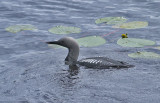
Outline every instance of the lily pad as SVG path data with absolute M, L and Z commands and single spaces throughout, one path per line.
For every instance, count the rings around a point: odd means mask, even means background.
M 54 34 L 67 34 L 76 33 L 80 33 L 81 31 L 81 29 L 76 27 L 72 27 L 62 26 L 55 26 L 57 27 L 50 28 L 49 31 L 50 32 Z
M 88 47 L 92 47 L 102 45 L 106 43 L 106 40 L 103 38 L 99 36 L 87 36 L 89 37 L 85 37 L 77 39 L 76 39 L 79 45 L 81 46 Z
M 142 39 L 130 38 L 120 38 L 117 42 L 117 44 L 122 46 L 125 47 L 141 47 L 153 45 L 156 43 L 154 41 Z
M 103 18 L 98 19 L 94 22 L 97 24 L 103 23 L 112 24 L 119 24 L 123 23 L 127 21 L 127 19 L 123 17 L 105 17 Z
M 153 48 L 160 50 L 160 46 L 156 47 Z
M 124 23 L 120 25 L 116 25 L 112 27 L 117 28 L 131 29 L 134 29 L 143 28 L 147 26 L 148 26 L 148 22 L 138 21 L 134 21 L 132 22 Z
M 34 26 L 29 24 L 16 24 L 18 25 L 13 25 L 6 28 L 5 30 L 12 33 L 16 33 L 24 30 L 36 30 L 38 29 Z
M 128 54 L 129 57 L 136 58 L 150 58 L 148 59 L 152 58 L 150 59 L 159 58 L 160 58 L 160 54 L 155 53 L 151 52 L 138 52 L 134 53 Z

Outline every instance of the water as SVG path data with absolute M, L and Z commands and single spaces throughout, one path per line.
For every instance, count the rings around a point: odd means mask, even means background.
M 122 33 L 128 33 L 129 37 L 144 38 L 156 41 L 157 45 L 160 45 L 160 40 L 159 36 L 160 30 L 160 17 L 159 10 L 160 0 L 120 0 L 122 1 L 114 0 L 59 0 L 1 0 L 0 3 L 0 77 L 0 103 L 6 103 L 10 102 L 17 103 L 72 103 L 159 103 L 160 99 L 160 72 L 159 59 L 152 60 L 148 59 L 133 59 L 128 57 L 127 54 L 138 51 L 150 51 L 160 53 L 160 51 L 148 48 L 123 48 L 117 45 L 116 42 Z M 115 70 L 114 69 L 104 70 L 86 69 L 82 67 L 78 70 L 71 71 L 67 65 L 64 65 L 64 59 L 67 54 L 67 49 L 50 49 L 42 40 L 48 41 L 52 40 L 56 40 L 66 35 L 54 35 L 46 31 L 51 27 L 59 25 L 73 26 L 80 27 L 83 31 L 79 34 L 71 34 L 72 37 L 77 38 L 93 35 L 103 35 L 117 30 L 105 25 L 97 25 L 94 23 L 95 19 L 110 16 L 122 16 L 132 21 L 149 21 L 149 26 L 143 29 L 127 30 L 122 29 L 117 32 L 111 34 L 103 37 L 107 40 L 107 44 L 97 47 L 89 48 L 81 47 L 80 55 L 79 59 L 87 57 L 98 56 L 106 56 L 118 60 L 126 61 L 131 64 L 135 64 L 135 68 Z M 28 31 L 24 31 L 14 34 L 5 31 L 5 28 L 11 25 L 15 25 L 16 24 L 31 24 L 36 26 L 39 30 L 36 32 Z

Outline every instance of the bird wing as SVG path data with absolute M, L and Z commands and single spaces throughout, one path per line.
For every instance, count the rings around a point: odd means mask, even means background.
M 99 68 L 103 69 L 112 68 L 128 68 L 132 65 L 129 65 L 128 63 L 120 61 L 118 61 L 105 57 L 92 57 L 90 58 L 86 58 L 79 61 L 78 60 L 78 64 L 83 65 L 81 66 L 85 66 L 89 68 Z

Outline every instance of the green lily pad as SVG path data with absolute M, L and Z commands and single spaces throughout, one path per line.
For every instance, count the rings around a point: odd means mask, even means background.
M 134 29 L 143 28 L 147 26 L 148 26 L 148 22 L 138 21 L 134 21 L 132 22 L 124 23 L 120 25 L 116 25 L 112 27 L 117 28 L 131 29 Z
M 99 36 L 87 36 L 89 37 L 85 37 L 77 39 L 76 39 L 79 45 L 81 46 L 88 47 L 92 47 L 102 45 L 106 43 L 106 40 L 103 38 Z
M 153 48 L 160 50 L 160 46 L 156 47 Z
M 123 17 L 106 17 L 98 19 L 94 22 L 97 24 L 103 23 L 112 24 L 120 24 L 127 21 L 127 19 Z
M 54 34 L 67 34 L 76 33 L 80 33 L 81 31 L 81 29 L 76 27 L 72 27 L 62 26 L 55 26 L 57 27 L 50 28 L 49 31 L 50 32 Z
M 160 54 L 155 53 L 151 52 L 138 52 L 134 53 L 128 54 L 129 57 L 136 58 L 150 58 L 148 59 L 152 58 L 150 59 L 159 58 L 160 58 Z
M 12 33 L 16 33 L 24 30 L 36 30 L 38 29 L 34 26 L 29 24 L 16 24 L 18 25 L 13 25 L 6 28 L 5 30 Z
M 154 41 L 142 39 L 130 38 L 120 38 L 117 42 L 117 44 L 122 46 L 125 47 L 141 47 L 153 45 L 156 43 Z

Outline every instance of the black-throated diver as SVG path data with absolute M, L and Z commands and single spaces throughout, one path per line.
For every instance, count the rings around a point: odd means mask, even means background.
M 68 48 L 69 51 L 67 57 L 65 59 L 65 64 L 70 65 L 75 65 L 77 64 L 88 67 L 89 68 L 105 69 L 112 68 L 128 68 L 133 67 L 133 65 L 129 65 L 128 63 L 120 61 L 115 61 L 117 60 L 110 59 L 106 57 L 93 57 L 87 58 L 77 61 L 79 54 L 79 46 L 75 39 L 71 37 L 64 37 L 57 41 L 45 42 L 48 44 L 55 44 Z

